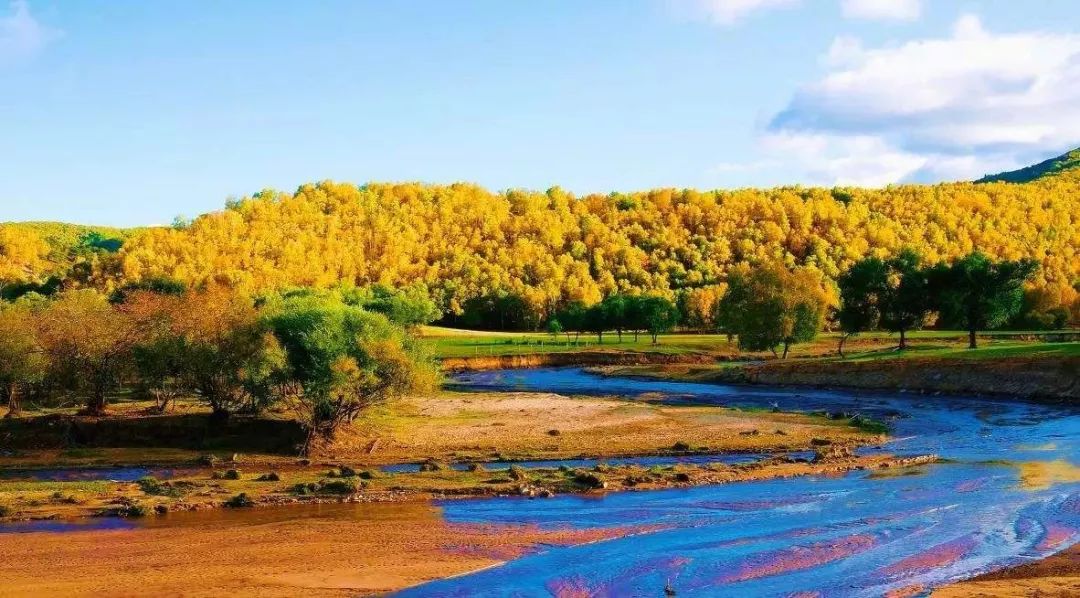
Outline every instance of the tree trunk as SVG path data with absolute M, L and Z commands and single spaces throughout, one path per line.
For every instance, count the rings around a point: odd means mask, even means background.
M 603 332 L 598 332 L 597 334 L 598 340 L 598 344 L 603 344 Z
M 977 347 L 976 330 L 974 326 L 969 329 L 969 349 L 976 349 Z
M 845 358 L 843 350 L 844 345 L 849 335 L 842 333 L 840 339 L 838 347 L 838 353 L 841 358 Z
M 12 418 L 18 416 L 21 411 L 20 399 L 18 393 L 18 388 L 16 383 L 12 383 L 5 389 L 6 399 L 6 403 L 8 407 L 8 411 L 4 418 Z
M 621 329 L 617 329 L 618 343 L 622 344 L 622 335 L 623 331 Z
M 652 344 L 655 345 L 657 344 L 658 333 L 656 332 L 652 332 L 651 334 L 652 340 Z
M 900 336 L 899 349 L 904 351 L 907 347 L 906 342 L 906 330 L 902 328 L 899 330 Z
M 93 394 L 88 399 L 86 405 L 86 414 L 92 416 L 97 416 L 104 415 L 106 410 L 105 408 L 106 402 L 103 389 L 94 389 Z
M 789 343 L 785 341 L 784 343 L 784 347 L 783 352 L 781 359 L 786 359 L 788 355 L 790 345 Z
M 634 341 L 635 343 L 638 342 L 639 338 L 639 330 L 634 329 Z

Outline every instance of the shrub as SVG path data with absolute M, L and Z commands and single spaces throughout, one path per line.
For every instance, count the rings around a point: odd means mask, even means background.
M 0 517 L 6 517 L 12 515 L 12 509 L 5 505 L 0 505 Z
M 236 469 L 231 469 L 226 471 L 223 477 L 228 480 L 239 480 L 241 477 L 241 472 Z
M 354 482 L 346 480 L 332 480 L 330 481 L 325 481 L 320 483 L 318 491 L 322 493 L 345 494 L 355 494 L 358 490 L 358 485 Z
M 237 508 L 252 507 L 255 503 L 247 494 L 242 492 L 225 501 L 225 506 L 231 508 Z
M 180 495 L 180 491 L 167 482 L 162 482 L 151 476 L 147 476 L 137 480 L 137 484 L 143 492 L 149 495 L 176 497 Z
M 508 474 L 511 479 L 517 481 L 525 480 L 528 476 L 526 470 L 521 467 L 516 465 L 512 465 L 509 469 Z
M 603 488 L 607 485 L 602 478 L 594 473 L 584 472 L 577 472 L 573 479 L 574 483 L 589 489 L 598 489 Z
M 258 477 L 255 481 L 268 482 L 276 482 L 280 481 L 280 476 L 275 472 L 269 472 Z
M 350 467 L 342 465 L 339 469 L 339 475 L 342 477 L 353 477 L 357 475 L 357 471 Z
M 678 451 L 682 452 L 689 451 L 691 447 L 688 443 L 681 441 L 675 443 L 672 447 L 672 451 Z
M 118 514 L 125 517 L 144 517 L 149 513 L 148 509 L 143 505 L 139 503 L 132 503 L 119 509 Z

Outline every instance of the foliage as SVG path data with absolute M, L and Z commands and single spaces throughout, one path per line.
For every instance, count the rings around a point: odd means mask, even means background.
M 836 319 L 842 333 L 840 339 L 838 351 L 843 357 L 843 345 L 847 338 L 865 331 L 875 330 L 881 320 L 881 296 L 885 293 L 887 286 L 887 275 L 885 263 L 881 259 L 874 257 L 868 257 L 857 262 L 847 271 L 840 276 L 837 282 L 841 298 L 841 305 L 836 314 Z
M 739 347 L 746 350 L 775 350 L 776 346 L 783 345 L 785 358 L 792 344 L 812 340 L 822 328 L 829 299 L 820 281 L 813 272 L 803 269 L 792 271 L 773 265 L 734 275 L 730 278 L 728 291 L 718 304 L 716 321 L 720 323 L 724 331 L 738 336 Z
M 1020 312 L 1023 306 L 1023 284 L 1035 274 L 1038 266 L 1033 260 L 1003 261 L 995 262 L 982 253 L 974 252 L 949 265 L 942 264 L 934 268 L 929 275 L 942 320 L 950 325 L 960 326 L 969 331 L 969 348 L 977 348 L 976 331 L 999 326 Z
M 434 366 L 422 352 L 420 347 L 384 316 L 322 297 L 308 296 L 283 299 L 279 304 L 268 307 L 267 322 L 286 353 L 286 377 L 296 383 L 288 394 L 309 431 L 307 450 L 317 438 L 332 438 L 340 425 L 350 422 L 366 408 L 408 392 L 432 388 L 436 379 Z
M 928 275 L 927 271 L 921 267 L 921 257 L 911 250 L 906 250 L 885 262 L 885 284 L 879 297 L 881 308 L 881 325 L 886 329 L 900 334 L 900 349 L 906 349 L 906 333 L 910 330 L 916 330 L 922 327 L 932 308 Z
M 657 338 L 660 333 L 667 332 L 673 329 L 679 318 L 679 312 L 675 304 L 663 297 L 655 296 L 645 296 L 647 297 L 636 298 L 634 302 L 636 306 L 633 312 L 637 315 L 635 319 L 636 323 L 635 329 L 641 328 L 647 330 L 651 336 L 653 344 L 657 344 Z
M 1047 176 L 1052 176 L 1072 170 L 1080 169 L 1080 147 L 1061 155 L 1030 166 L 1013 171 L 1004 172 L 993 175 L 987 175 L 976 182 L 983 183 L 993 182 L 1026 183 L 1031 182 Z
M 60 378 L 67 381 L 69 386 L 85 396 L 87 412 L 94 415 L 104 413 L 107 394 L 131 367 L 135 348 L 138 344 L 156 336 L 167 322 L 159 296 L 145 293 L 136 294 L 128 303 L 114 306 L 101 294 L 92 290 L 66 291 L 35 312 L 37 342 Z
M 48 363 L 44 354 L 38 345 L 35 330 L 34 316 L 28 303 L 21 302 L 13 305 L 0 305 L 0 396 L 8 407 L 7 416 L 15 416 L 20 410 L 20 398 L 30 385 L 40 382 L 47 373 Z
M 1041 264 L 1029 286 L 1054 290 L 1068 308 L 1077 300 L 1073 284 L 1080 276 L 1080 230 L 1074 215 L 1080 211 L 1080 176 L 1068 173 L 1022 185 L 1002 183 L 892 186 L 884 189 L 830 189 L 795 187 L 706 192 L 663 189 L 617 196 L 591 195 L 578 198 L 557 188 L 540 193 L 517 190 L 494 194 L 472 185 L 371 184 L 360 186 L 327 182 L 305 185 L 292 194 L 264 192 L 231 203 L 225 211 L 200 216 L 184 229 L 149 229 L 127 240 L 117 256 L 113 285 L 167 275 L 194 286 L 223 281 L 257 293 L 299 285 L 329 288 L 340 285 L 405 287 L 424 284 L 450 324 L 467 327 L 474 321 L 492 328 L 534 330 L 554 312 L 576 300 L 590 306 L 614 294 L 658 294 L 673 300 L 678 292 L 721 284 L 742 267 L 773 263 L 816 270 L 829 281 L 866 256 L 885 258 L 909 247 L 930 263 L 959 258 L 978 246 L 994 260 L 1030 256 Z M 471 306 L 479 316 L 461 320 Z

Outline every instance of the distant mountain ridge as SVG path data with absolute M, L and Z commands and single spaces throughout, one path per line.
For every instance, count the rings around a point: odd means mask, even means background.
M 1002 182 L 1025 183 L 1033 181 L 1049 176 L 1053 176 L 1068 171 L 1080 169 L 1080 147 L 1064 154 L 1024 168 L 985 176 L 977 180 L 976 183 Z

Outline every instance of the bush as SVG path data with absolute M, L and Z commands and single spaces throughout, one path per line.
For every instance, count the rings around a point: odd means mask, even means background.
M 353 468 L 346 466 L 342 465 L 339 469 L 339 473 L 340 477 L 354 477 L 358 474 Z
M 132 503 L 119 509 L 117 514 L 124 517 L 143 517 L 148 515 L 149 511 L 145 506 L 139 503 Z
M 525 480 L 528 477 L 525 469 L 521 467 L 516 465 L 512 465 L 509 469 L 508 474 L 511 479 L 517 481 Z
M 0 505 L 0 517 L 5 517 L 10 516 L 13 512 L 11 508 L 5 505 Z
M 269 472 L 258 477 L 255 481 L 266 482 L 276 482 L 280 481 L 280 476 L 275 472 Z
M 682 452 L 689 451 L 691 447 L 688 443 L 681 441 L 675 443 L 672 447 L 672 451 L 678 451 Z
M 594 473 L 584 472 L 577 472 L 573 479 L 574 483 L 589 489 L 598 489 L 603 488 L 607 485 L 602 478 Z
M 162 482 L 151 476 L 147 476 L 140 479 L 136 482 L 142 491 L 149 495 L 176 497 L 180 495 L 179 490 L 171 485 L 167 482 Z
M 241 472 L 236 469 L 230 469 L 225 472 L 223 478 L 229 480 L 239 480 L 241 477 Z
M 332 480 L 330 481 L 325 481 L 320 483 L 318 491 L 322 493 L 343 494 L 354 494 L 359 490 L 358 485 L 354 482 L 347 480 Z
M 242 492 L 225 501 L 225 506 L 231 508 L 237 508 L 252 507 L 255 503 L 247 494 Z

